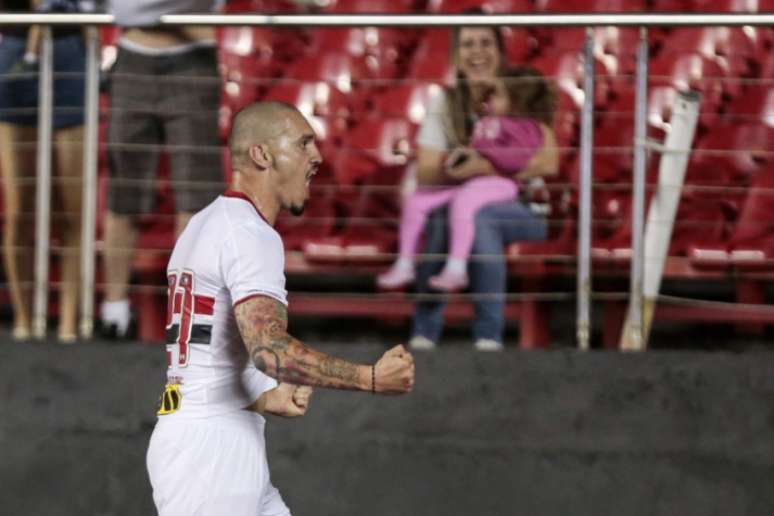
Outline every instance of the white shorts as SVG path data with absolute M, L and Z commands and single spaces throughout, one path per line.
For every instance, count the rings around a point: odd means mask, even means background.
M 271 484 L 265 448 L 264 421 L 260 414 L 239 410 L 213 418 L 189 419 L 166 416 L 160 417 L 151 436 L 147 456 L 147 467 L 153 491 L 153 499 L 160 516 L 289 516 L 290 512 L 276 488 Z

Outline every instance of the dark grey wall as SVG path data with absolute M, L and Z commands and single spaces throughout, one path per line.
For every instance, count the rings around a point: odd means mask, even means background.
M 656 352 L 641 354 L 550 352 L 483 354 L 458 348 L 417 355 L 417 391 L 405 398 L 380 398 L 364 394 L 317 391 L 310 413 L 302 421 L 271 420 L 267 428 L 273 479 L 296 516 L 313 515 L 425 516 L 442 515 L 774 515 L 774 353 L 743 354 Z M 0 515 L 141 515 L 154 513 L 144 466 L 145 449 L 154 420 L 153 411 L 163 380 L 164 355 L 160 346 L 80 344 L 72 347 L 4 342 L 0 348 Z M 325 351 L 367 362 L 380 355 L 381 347 L 326 346 Z

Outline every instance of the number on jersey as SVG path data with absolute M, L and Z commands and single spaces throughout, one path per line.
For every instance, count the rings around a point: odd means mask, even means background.
M 195 294 L 196 277 L 193 271 L 186 269 L 181 272 L 171 271 L 168 275 L 168 297 L 166 325 L 168 366 L 187 367 L 190 356 L 190 344 L 201 344 L 208 345 L 210 342 L 212 327 L 211 317 L 214 313 L 215 298 L 203 295 Z
M 172 359 L 175 346 L 177 347 L 177 365 L 181 367 L 187 366 L 189 355 L 189 346 L 193 322 L 194 304 L 194 296 L 193 292 L 195 276 L 193 271 L 185 270 L 180 274 L 173 272 L 168 275 L 168 297 L 166 329 L 168 335 L 175 325 L 175 315 L 180 315 L 177 324 L 178 331 L 174 343 L 168 340 L 167 349 L 168 366 L 172 367 Z

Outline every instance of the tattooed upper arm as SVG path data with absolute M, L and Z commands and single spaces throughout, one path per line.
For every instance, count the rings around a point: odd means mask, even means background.
M 287 332 L 287 308 L 280 302 L 267 296 L 258 295 L 238 304 L 235 308 L 235 314 L 238 326 L 244 343 L 255 365 L 262 371 L 275 376 L 279 369 L 279 354 L 287 349 L 291 339 Z M 276 363 L 271 363 L 273 357 Z

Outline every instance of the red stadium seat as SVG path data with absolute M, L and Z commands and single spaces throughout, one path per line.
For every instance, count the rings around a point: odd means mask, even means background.
M 308 49 L 316 54 L 322 50 L 348 53 L 353 56 L 368 60 L 368 67 L 375 71 L 376 78 L 393 79 L 403 72 L 402 68 L 416 45 L 419 31 L 413 28 L 375 27 L 358 27 L 354 28 L 335 28 L 317 29 L 313 36 L 313 42 Z M 412 0 L 329 0 L 323 7 L 323 13 L 332 14 L 409 14 L 414 13 L 416 1 Z
M 648 5 L 650 11 L 657 12 L 693 12 L 693 0 L 649 0 Z
M 715 13 L 736 12 L 757 12 L 760 8 L 759 1 L 753 0 L 692 0 L 692 7 L 695 12 L 711 12 Z
M 755 173 L 766 163 L 771 163 L 772 159 L 769 155 L 774 139 L 774 128 L 759 124 L 743 124 L 717 127 L 698 142 L 695 147 L 695 151 L 691 158 L 687 178 L 696 179 L 695 184 L 723 186 L 744 185 L 749 184 L 751 175 Z
M 653 61 L 650 68 L 649 101 L 649 123 L 655 127 L 661 126 L 663 130 L 668 130 L 668 123 L 672 107 L 679 91 L 693 90 L 701 93 L 699 128 L 700 134 L 718 123 L 728 95 L 733 89 L 719 65 L 713 61 L 696 53 L 686 54 L 663 53 Z
M 629 119 L 622 121 L 617 117 L 606 120 L 595 129 L 593 154 L 595 167 L 599 168 L 599 172 L 595 171 L 595 180 L 612 181 L 630 180 L 633 167 L 634 139 L 634 127 L 633 120 Z
M 559 89 L 556 109 L 554 119 L 553 127 L 557 140 L 557 145 L 562 149 L 565 154 L 570 153 L 572 147 L 576 147 L 578 144 L 580 119 L 580 110 L 575 100 L 565 91 Z
M 255 69 L 259 69 L 262 65 L 268 72 L 275 63 L 275 38 L 271 29 L 256 27 L 223 27 L 218 30 L 217 37 L 220 63 L 222 67 L 235 68 L 243 64 L 239 59 L 248 59 Z
M 385 119 L 376 117 L 363 120 L 349 132 L 345 140 L 346 146 L 340 152 L 338 157 L 339 161 L 335 171 L 338 184 L 349 185 L 355 184 L 375 174 L 379 169 L 399 167 L 404 167 L 413 155 L 414 141 L 416 127 L 407 120 L 402 118 L 393 118 Z M 394 183 L 400 182 L 400 177 L 396 177 Z
M 230 13 L 248 13 L 271 14 L 291 14 L 299 12 L 300 8 L 297 4 L 290 0 L 231 0 L 224 2 L 224 11 Z
M 266 90 L 268 83 L 264 79 L 266 71 L 257 60 L 240 59 L 240 64 L 234 66 L 234 61 L 226 60 L 226 65 L 222 68 L 224 72 L 223 79 L 221 104 L 235 111 L 250 102 L 257 100 L 262 97 Z M 257 65 L 254 69 L 253 65 Z
M 636 70 L 636 57 L 640 40 L 639 31 L 635 28 L 607 27 L 596 27 L 594 31 L 595 48 L 594 48 L 595 56 L 605 64 L 605 68 L 613 75 L 633 75 Z M 615 88 L 614 82 L 611 87 Z
M 427 30 L 420 40 L 408 66 L 406 77 L 411 80 L 415 80 L 448 85 L 454 81 L 454 67 L 451 61 L 450 46 L 450 33 L 448 29 L 438 29 L 434 28 Z
M 333 85 L 346 94 L 352 90 L 354 82 L 366 77 L 365 72 L 350 55 L 332 52 L 315 56 L 303 56 L 292 63 L 286 68 L 286 74 L 288 78 L 305 81 L 326 81 Z
M 646 11 L 647 2 L 644 0 L 577 0 L 572 2 L 568 2 L 563 0 L 536 0 L 536 10 L 559 13 L 576 13 L 599 12 L 625 12 Z
M 308 40 L 305 30 L 297 29 L 281 29 L 262 27 L 225 27 L 219 30 L 236 30 L 242 28 L 249 30 L 253 29 L 261 31 L 267 31 L 268 35 L 259 38 L 271 41 L 274 58 L 278 60 L 288 61 L 303 51 Z M 224 12 L 229 13 L 287 14 L 293 14 L 303 11 L 293 0 L 230 0 L 224 3 Z
M 500 30 L 503 36 L 506 51 L 506 55 L 510 63 L 524 63 L 530 61 L 539 52 L 539 41 L 532 31 L 524 29 L 508 27 L 504 27 Z
M 282 75 L 282 60 L 277 54 L 277 49 L 287 46 L 278 42 L 278 33 L 267 28 L 247 27 L 224 27 L 218 31 L 218 50 L 220 71 L 223 79 L 222 104 L 225 108 L 226 115 L 237 110 L 246 104 L 262 97 L 274 80 Z
M 747 87 L 745 94 L 740 96 L 729 104 L 723 118 L 731 123 L 747 124 L 748 123 L 761 123 L 770 127 L 774 128 L 774 87 L 770 84 L 753 84 Z
M 486 13 L 494 14 L 503 13 L 527 13 L 532 11 L 532 4 L 531 0 L 429 0 L 427 4 L 426 11 L 433 13 L 462 13 L 468 11 L 479 9 Z
M 312 42 L 309 47 L 309 56 L 317 56 L 321 53 L 345 54 L 352 57 L 367 74 L 368 78 L 379 81 L 390 81 L 403 76 L 416 42 L 414 37 L 401 30 L 386 28 L 365 27 L 365 28 L 329 29 L 317 29 L 312 36 Z
M 323 11 L 327 13 L 352 14 L 408 14 L 414 12 L 415 0 L 325 0 L 323 7 Z
M 728 216 L 726 208 L 722 200 L 717 199 L 682 196 L 674 222 L 667 256 L 695 256 L 696 249 L 714 249 L 727 240 Z M 594 189 L 594 219 L 596 226 L 592 231 L 592 255 L 597 265 L 627 265 L 631 257 L 632 198 L 630 192 Z M 646 218 L 649 209 L 650 195 L 648 195 L 645 212 Z
M 633 74 L 635 70 L 636 56 L 639 40 L 639 34 L 638 29 L 614 27 L 598 27 L 593 29 L 593 51 L 595 58 L 603 64 L 606 71 L 609 75 L 624 74 Z M 538 27 L 533 31 L 536 36 L 539 55 L 549 55 L 571 51 L 584 52 L 586 36 L 585 28 L 568 28 Z
M 774 166 L 772 162 L 763 165 L 760 170 L 756 173 L 734 229 L 729 247 L 729 259 L 737 268 L 746 269 L 770 268 L 774 267 Z
M 734 97 L 738 94 L 742 84 L 737 78 L 747 78 L 754 75 L 758 66 L 756 52 L 756 29 L 751 28 L 707 27 L 705 28 L 682 28 L 674 29 L 667 34 L 660 43 L 663 49 L 670 53 L 696 53 L 718 64 L 724 75 L 728 77 L 724 89 L 728 96 Z
M 720 127 L 710 133 L 697 144 L 695 152 L 690 161 L 686 179 L 689 197 L 711 199 L 721 202 L 728 217 L 729 225 L 738 224 L 737 216 L 744 211 L 747 193 L 746 187 L 756 178 L 760 179 L 769 170 L 774 162 L 767 151 L 774 136 L 774 130 L 761 124 L 746 124 L 746 125 Z M 703 267 L 728 265 L 730 256 L 725 254 L 731 241 L 728 239 L 714 246 L 694 245 L 689 249 L 689 255 L 694 265 Z M 747 241 L 743 231 L 751 224 L 748 215 L 739 234 L 739 228 L 734 239 L 739 242 Z M 753 214 L 758 212 L 758 208 L 749 208 Z
M 347 54 L 331 53 L 327 53 L 320 55 L 310 55 L 301 57 L 286 68 L 285 73 L 287 81 L 324 82 L 349 98 L 349 105 L 353 111 L 362 110 L 371 92 L 372 85 L 369 84 L 370 73 L 363 62 Z
M 425 117 L 430 99 L 440 92 L 440 86 L 433 83 L 411 83 L 399 85 L 389 89 L 374 99 L 372 111 L 374 115 L 381 117 L 402 118 L 417 126 L 421 124 Z
M 314 182 L 311 188 L 310 197 L 301 216 L 295 216 L 285 211 L 281 212 L 277 220 L 276 229 L 282 236 L 284 245 L 286 251 L 301 251 L 307 242 L 314 239 L 324 238 L 333 233 L 337 215 L 332 197 L 325 190 L 315 189 Z
M 264 96 L 264 100 L 281 101 L 296 106 L 307 118 L 315 130 L 318 138 L 322 141 L 338 145 L 351 124 L 353 120 L 353 110 L 347 95 L 326 82 L 321 81 L 289 82 L 285 81 L 278 84 Z
M 392 50 L 395 54 L 394 60 L 406 59 L 416 43 L 414 34 L 402 29 L 379 27 L 353 27 L 351 28 L 322 28 L 313 31 L 310 49 L 315 53 L 332 51 L 338 53 L 345 53 L 357 57 L 363 57 L 369 55 L 378 55 Z
M 558 89 L 565 92 L 573 99 L 577 106 L 581 109 L 584 99 L 583 82 L 584 66 L 582 53 L 575 51 L 566 52 L 540 56 L 530 63 L 546 77 L 555 80 Z M 596 79 L 595 84 L 595 106 L 599 108 L 605 106 L 610 100 L 612 96 L 610 85 L 610 76 L 603 62 L 595 58 L 594 67 Z
M 351 130 L 345 141 L 347 146 L 339 150 L 333 165 L 336 182 L 340 189 L 337 195 L 338 202 L 346 216 L 343 228 L 333 236 L 307 239 L 303 247 L 305 257 L 310 261 L 321 262 L 364 262 L 383 261 L 395 244 L 395 223 L 398 211 L 397 186 L 403 178 L 409 158 L 413 153 L 414 127 L 408 120 L 402 118 L 388 119 L 374 117 L 363 121 Z
M 585 29 L 574 27 L 541 27 L 535 27 L 531 30 L 537 41 L 538 51 L 538 55 L 541 56 L 548 54 L 565 53 L 569 51 L 575 51 L 579 52 L 583 51 L 586 34 Z

